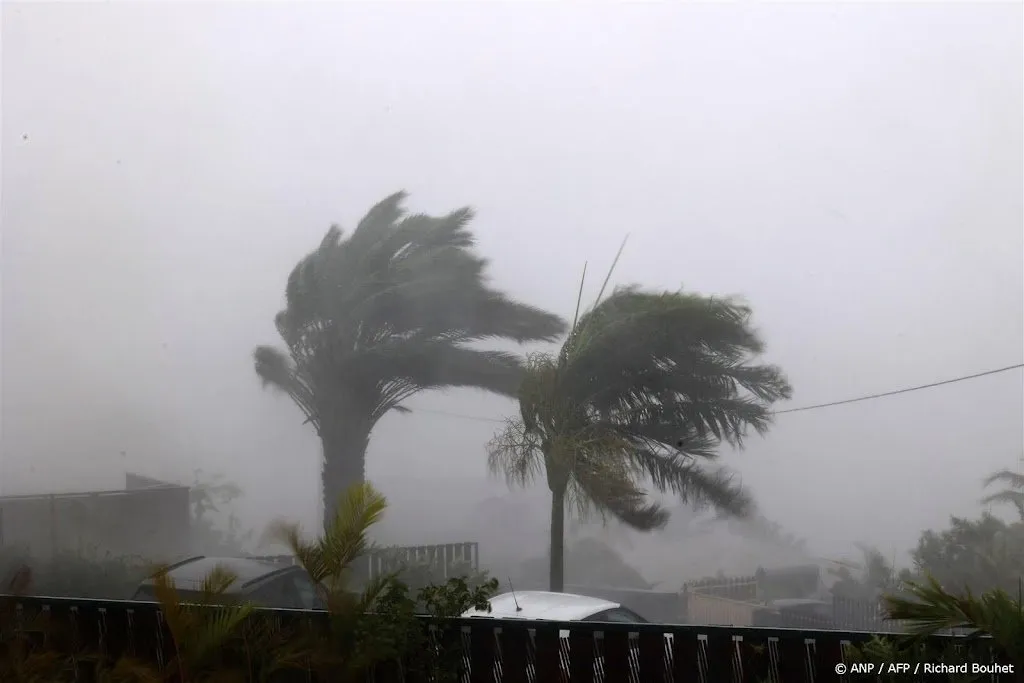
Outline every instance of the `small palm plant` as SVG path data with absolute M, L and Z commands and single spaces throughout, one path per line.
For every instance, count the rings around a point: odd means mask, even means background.
M 310 666 L 324 675 L 324 680 L 346 681 L 359 679 L 380 662 L 396 661 L 406 652 L 413 634 L 415 602 L 408 597 L 406 589 L 391 573 L 372 579 L 359 591 L 354 590 L 352 568 L 357 559 L 364 556 L 371 546 L 368 536 L 369 529 L 381 519 L 387 507 L 387 500 L 370 483 L 357 483 L 342 495 L 322 536 L 311 540 L 304 539 L 296 524 L 278 522 L 271 527 L 267 534 L 289 547 L 318 589 L 327 608 L 327 632 L 312 633 Z
M 931 575 L 923 582 L 907 582 L 906 587 L 910 597 L 885 596 L 884 600 L 889 619 L 908 620 L 912 636 L 922 637 L 936 634 L 951 629 L 965 629 L 970 640 L 986 635 L 991 637 L 997 662 L 1014 664 L 1020 680 L 1024 681 L 1024 612 L 1020 595 L 1024 592 L 1024 584 L 1018 588 L 1018 596 L 1014 598 L 999 588 L 976 596 L 967 588 L 962 596 L 950 593 Z
M 237 581 L 237 575 L 218 565 L 203 579 L 196 602 L 183 603 L 173 582 L 164 569 L 154 575 L 154 592 L 172 639 L 173 655 L 159 673 L 158 680 L 179 683 L 244 680 L 244 673 L 226 664 L 224 655 L 232 650 L 236 651 L 243 632 L 243 627 L 255 607 L 248 603 L 233 604 L 226 591 Z

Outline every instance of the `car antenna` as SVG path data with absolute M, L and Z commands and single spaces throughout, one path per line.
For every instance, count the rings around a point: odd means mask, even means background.
M 521 612 L 522 610 L 517 600 L 512 582 L 510 577 L 508 577 L 508 581 L 515 606 L 516 606 L 516 612 Z

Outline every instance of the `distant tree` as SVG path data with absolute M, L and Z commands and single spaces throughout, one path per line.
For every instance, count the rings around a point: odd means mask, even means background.
M 466 207 L 443 216 L 407 215 L 401 205 L 406 194 L 399 192 L 381 201 L 368 212 L 347 240 L 337 226 L 331 226 L 319 247 L 300 261 L 289 275 L 285 291 L 286 307 L 274 319 L 287 351 L 261 346 L 254 350 L 255 370 L 265 385 L 281 391 L 291 398 L 318 432 L 323 450 L 322 485 L 325 523 L 333 519 L 337 496 L 364 478 L 366 449 L 375 424 L 390 411 L 409 412 L 401 403 L 421 390 L 469 386 L 512 396 L 517 391 L 522 371 L 520 359 L 512 353 L 477 349 L 469 345 L 486 339 L 510 339 L 520 342 L 554 339 L 565 331 L 564 322 L 555 315 L 514 301 L 487 285 L 486 261 L 475 253 L 469 224 L 474 212 Z
M 527 485 L 542 474 L 552 494 L 551 509 L 549 582 L 551 590 L 560 591 L 564 585 L 564 523 L 567 503 L 582 517 L 594 511 L 642 531 L 660 528 L 667 522 L 670 513 L 648 498 L 645 483 L 695 506 L 708 505 L 735 515 L 747 515 L 753 504 L 726 471 L 707 469 L 722 441 L 741 447 L 748 427 L 761 434 L 769 428 L 771 403 L 790 396 L 791 389 L 779 368 L 750 362 L 763 348 L 763 342 L 749 324 L 751 309 L 735 301 L 678 292 L 652 293 L 633 287 L 618 289 L 577 319 L 559 354 L 534 354 L 528 359 L 527 372 L 519 393 L 520 418 L 512 419 L 488 446 L 491 471 L 504 474 L 510 485 Z
M 236 555 L 244 553 L 252 538 L 252 531 L 243 531 L 240 521 L 230 509 L 231 504 L 243 495 L 242 489 L 236 484 L 226 480 L 221 474 L 208 474 L 198 468 L 194 473 L 194 480 L 190 488 L 190 495 L 192 542 L 197 552 L 214 555 Z
M 830 570 L 838 579 L 831 589 L 832 594 L 838 597 L 859 600 L 877 600 L 884 594 L 898 592 L 901 582 L 899 573 L 894 564 L 889 561 L 881 551 L 874 547 L 863 545 L 858 545 L 863 557 L 861 572 L 854 573 L 848 566 L 842 565 L 837 569 Z
M 999 589 L 1015 594 L 1024 573 L 1024 522 L 1010 524 L 988 513 L 976 520 L 953 517 L 949 529 L 940 532 L 925 531 L 912 555 L 914 571 L 904 575 L 903 579 L 922 580 L 926 577 L 932 577 L 948 590 L 958 593 L 968 589 L 976 593 Z
M 994 473 L 985 480 L 985 487 L 998 483 L 1003 484 L 1005 488 L 982 499 L 983 504 L 998 503 L 1009 503 L 1015 507 L 1021 520 L 1024 521 L 1024 474 L 1005 469 Z

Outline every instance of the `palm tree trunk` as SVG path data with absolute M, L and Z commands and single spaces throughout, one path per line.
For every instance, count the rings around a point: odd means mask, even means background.
M 334 519 L 339 501 L 342 495 L 354 485 L 365 481 L 365 465 L 366 451 L 369 443 L 370 429 L 354 421 L 338 420 L 329 425 L 322 425 L 320 432 L 323 456 L 322 485 L 323 509 L 323 522 L 325 527 Z
M 550 540 L 549 590 L 555 592 L 564 592 L 564 519 L 565 487 L 554 487 L 552 491 Z

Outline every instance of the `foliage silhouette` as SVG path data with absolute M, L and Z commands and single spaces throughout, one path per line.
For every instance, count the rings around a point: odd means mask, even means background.
M 648 530 L 664 526 L 670 513 L 647 496 L 642 484 L 649 481 L 657 491 L 673 493 L 686 504 L 712 507 L 734 516 L 751 513 L 752 501 L 725 470 L 707 468 L 717 457 L 721 441 L 740 448 L 749 427 L 763 434 L 770 426 L 772 402 L 790 397 L 791 389 L 779 368 L 750 362 L 763 351 L 763 342 L 750 325 L 751 310 L 738 301 L 676 292 L 651 293 L 630 286 L 618 289 L 578 318 L 558 354 L 532 354 L 519 393 L 520 414 L 488 444 L 490 470 L 504 474 L 510 485 L 526 485 L 543 475 L 551 492 L 550 590 L 561 591 L 564 585 L 564 519 L 566 505 L 571 505 L 582 518 L 592 512 L 614 518 L 635 529 Z
M 992 590 L 976 597 L 968 587 L 962 595 L 948 592 L 935 578 L 928 576 L 925 582 L 910 582 L 905 586 L 911 597 L 886 596 L 885 602 L 889 618 L 909 621 L 911 635 L 922 637 L 949 630 L 966 631 L 966 635 L 973 639 L 983 635 L 991 636 L 995 649 L 996 662 L 1014 664 L 1024 681 L 1024 614 L 1020 595 L 1024 590 L 1024 579 L 1018 585 L 1018 594 L 1015 599 L 1001 589 Z
M 317 431 L 323 446 L 322 481 L 325 525 L 334 517 L 331 508 L 341 492 L 364 478 L 366 447 L 375 424 L 391 410 L 407 412 L 401 402 L 423 390 L 451 387 L 472 387 L 514 396 L 522 374 L 519 357 L 506 352 L 481 350 L 470 345 L 487 339 L 510 339 L 519 342 L 556 339 L 566 327 L 557 316 L 512 300 L 486 283 L 486 261 L 473 251 L 474 238 L 468 226 L 474 212 L 465 207 L 440 217 L 406 213 L 402 205 L 406 193 L 398 192 L 373 206 L 346 240 L 337 226 L 331 226 L 320 245 L 297 264 L 286 281 L 286 307 L 274 319 L 286 351 L 262 345 L 254 350 L 255 369 L 263 384 L 287 394 Z

